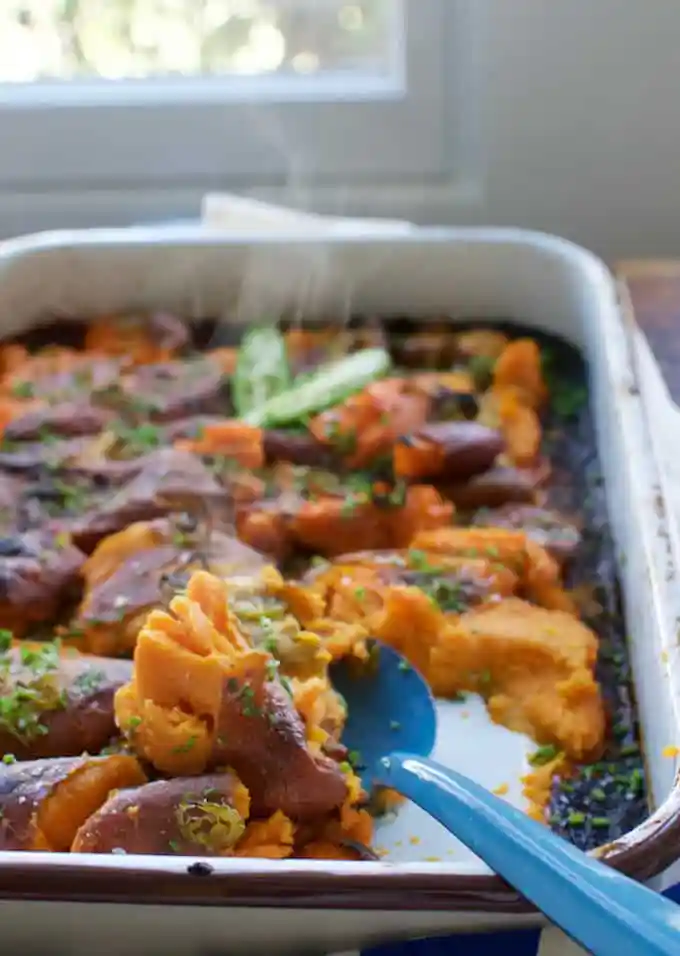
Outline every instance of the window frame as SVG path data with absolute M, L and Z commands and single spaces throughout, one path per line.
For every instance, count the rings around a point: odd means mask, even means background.
M 403 70 L 386 80 L 334 74 L 315 79 L 275 77 L 174 81 L 86 82 L 55 84 L 0 85 L 0 189 L 50 193 L 56 190 L 189 187 L 213 188 L 238 183 L 306 188 L 314 184 L 436 180 L 447 173 L 447 86 L 445 24 L 450 22 L 457 0 L 404 0 Z

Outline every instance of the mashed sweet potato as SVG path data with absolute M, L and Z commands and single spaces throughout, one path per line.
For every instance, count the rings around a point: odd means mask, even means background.
M 168 611 L 152 611 L 137 639 L 134 679 L 116 694 L 116 715 L 122 731 L 128 735 L 133 749 L 163 772 L 179 776 L 198 774 L 208 769 L 231 766 L 249 790 L 255 814 L 261 816 L 280 810 L 293 819 L 310 819 L 338 810 L 349 796 L 347 773 L 320 748 L 328 735 L 322 728 L 305 727 L 286 682 L 280 679 L 277 660 L 265 649 L 255 649 L 244 634 L 228 605 L 228 587 L 216 577 L 201 571 L 193 573 L 185 595 L 174 597 Z
M 598 646 L 597 636 L 574 615 L 571 599 L 562 588 L 559 567 L 546 551 L 521 532 L 498 529 L 451 528 L 417 535 L 413 543 L 419 547 L 400 552 L 369 552 L 342 556 L 333 564 L 310 575 L 310 587 L 324 599 L 328 616 L 361 624 L 370 635 L 381 640 L 405 655 L 427 678 L 437 696 L 454 697 L 465 690 L 483 694 L 493 720 L 544 743 L 552 743 L 574 761 L 598 758 L 605 736 L 604 706 L 594 672 Z M 546 607 L 520 598 L 523 593 L 542 598 Z

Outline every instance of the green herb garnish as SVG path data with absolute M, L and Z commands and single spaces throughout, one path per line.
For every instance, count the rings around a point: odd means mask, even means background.
M 432 570 L 432 567 L 429 561 L 428 555 L 423 551 L 415 549 L 410 549 L 407 553 L 407 560 L 409 568 L 413 570 L 426 572 Z
M 292 699 L 293 696 L 293 689 L 289 679 L 284 676 L 280 676 L 279 680 L 280 680 L 281 685 L 287 693 Z
M 530 764 L 535 767 L 544 766 L 557 758 L 560 752 L 555 745 L 545 745 L 538 748 L 528 759 Z
M 14 396 L 21 399 L 29 399 L 33 397 L 35 393 L 34 390 L 34 385 L 29 381 L 20 381 L 13 384 L 11 391 Z
M 122 422 L 117 422 L 113 429 L 119 439 L 129 451 L 144 452 L 158 448 L 162 443 L 161 431 L 156 425 L 147 422 L 134 427 Z
M 576 418 L 588 402 L 588 389 L 582 384 L 574 381 L 565 375 L 559 367 L 559 357 L 547 348 L 542 350 L 542 373 L 548 387 L 549 394 L 550 408 L 559 418 L 567 421 Z
M 348 497 L 343 503 L 341 507 L 341 516 L 346 518 L 354 515 L 356 507 L 360 503 L 356 497 Z
M 467 609 L 467 602 L 460 582 L 436 578 L 431 581 L 420 585 L 421 588 L 442 611 L 453 613 L 461 613 Z
M 243 835 L 245 831 L 245 821 L 233 807 L 219 803 L 207 801 L 187 801 L 178 807 L 175 814 L 179 830 L 183 839 L 188 843 L 201 846 L 212 853 L 223 853 L 233 847 Z
M 172 752 L 176 754 L 186 753 L 191 751 L 195 745 L 197 741 L 197 737 L 195 735 L 191 735 L 186 741 L 179 745 L 173 748 Z
M 8 647 L 0 659 L 0 726 L 12 735 L 25 742 L 47 733 L 47 727 L 40 721 L 43 713 L 65 708 L 68 696 L 58 683 L 58 672 L 61 642 L 46 643 L 35 649 L 24 645 L 19 648 L 19 659 L 22 669 L 18 676 L 10 673 L 11 660 Z

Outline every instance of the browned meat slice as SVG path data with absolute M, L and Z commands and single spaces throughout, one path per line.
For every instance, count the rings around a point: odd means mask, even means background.
M 95 486 L 119 486 L 138 475 L 154 458 L 157 451 L 153 451 L 131 458 L 123 458 L 119 459 L 99 457 L 90 459 L 87 455 L 81 455 L 68 462 L 59 472 L 65 482 L 72 477 L 76 479 L 88 479 L 93 482 Z
M 500 527 L 525 531 L 529 537 L 542 546 L 560 562 L 565 562 L 571 558 L 581 542 L 581 535 L 577 525 L 558 512 L 528 505 L 519 505 L 509 504 L 503 507 L 492 509 L 481 509 L 473 518 L 473 524 L 483 527 Z
M 40 528 L 47 529 L 56 533 L 64 530 L 63 519 L 77 515 L 89 508 L 105 493 L 92 479 L 53 470 L 46 470 L 33 477 L 30 473 L 17 480 L 15 503 L 13 515 L 16 529 L 21 532 Z
M 19 513 L 19 504 L 22 498 L 26 484 L 22 478 L 0 471 L 0 534 L 5 535 L 13 531 L 26 529 L 21 523 L 21 517 Z
M 301 433 L 283 430 L 272 430 L 264 432 L 264 447 L 265 457 L 268 463 L 283 462 L 288 462 L 295 465 L 323 468 L 330 468 L 338 464 L 338 459 L 329 445 L 321 443 L 309 432 Z
M 155 340 L 161 349 L 176 353 L 185 348 L 190 342 L 190 335 L 187 323 L 177 316 L 168 312 L 156 312 L 149 315 L 148 326 Z
M 22 642 L 21 646 L 0 652 L 0 752 L 22 760 L 79 755 L 84 752 L 98 753 L 117 732 L 114 715 L 114 695 L 116 690 L 131 678 L 132 662 L 81 655 L 70 649 L 63 650 L 55 643 Z
M 122 377 L 120 384 L 120 403 L 146 408 L 150 420 L 158 422 L 169 421 L 177 418 L 200 415 L 223 415 L 229 412 L 228 393 L 225 388 L 226 380 L 222 370 L 216 362 L 202 357 L 192 359 L 139 366 Z
M 476 395 L 470 391 L 452 389 L 441 384 L 431 395 L 431 404 L 429 416 L 432 422 L 442 422 L 460 420 L 475 420 L 479 412 L 479 404 Z
M 200 437 L 206 425 L 214 425 L 221 424 L 224 420 L 223 416 L 213 415 L 192 415 L 180 418 L 168 423 L 162 427 L 163 440 L 169 443 L 183 439 L 196 439 Z
M 101 578 L 96 574 L 100 569 L 98 563 L 92 564 L 92 575 L 88 575 L 88 566 L 98 558 L 97 548 L 86 564 L 84 574 L 86 582 L 86 592 L 78 614 L 76 629 L 112 625 L 119 629 L 124 626 L 126 618 L 137 614 L 163 602 L 163 582 L 166 578 L 170 584 L 175 585 L 179 569 L 183 569 L 182 554 L 171 542 L 161 543 L 156 546 L 121 557 L 121 563 L 112 567 L 109 576 Z M 107 538 L 104 543 L 127 533 L 127 529 Z M 110 652 L 116 653 L 115 646 Z M 94 582 L 91 587 L 90 577 Z
M 184 588 L 192 569 L 204 566 L 222 578 L 260 570 L 267 563 L 264 557 L 235 538 L 219 531 L 209 532 L 199 525 L 187 528 L 185 516 L 177 516 L 175 520 L 160 519 L 153 522 L 141 522 L 131 525 L 101 542 L 84 566 L 85 591 L 75 626 L 82 632 L 84 645 L 89 651 L 108 654 L 120 654 L 132 650 L 146 614 L 151 608 L 162 606 L 173 592 Z
M 498 465 L 464 482 L 440 485 L 442 492 L 460 509 L 496 508 L 508 503 L 519 504 L 532 504 L 536 499 L 537 491 L 544 481 L 545 475 L 538 469 L 520 469 L 513 466 Z
M 106 427 L 111 417 L 108 412 L 85 403 L 65 402 L 32 411 L 8 423 L 3 432 L 4 440 L 21 442 L 26 441 L 43 441 L 46 435 L 72 437 L 98 434 Z
M 393 350 L 396 358 L 400 364 L 410 368 L 433 369 L 450 367 L 457 354 L 456 336 L 452 327 L 443 323 L 395 339 Z
M 396 474 L 410 480 L 438 478 L 444 481 L 463 481 L 488 470 L 504 447 L 504 440 L 500 432 L 473 421 L 448 421 L 424 425 L 411 434 L 400 439 L 394 450 L 394 465 Z
M 20 388 L 30 393 L 31 398 L 43 399 L 51 403 L 81 401 L 95 392 L 113 387 L 120 376 L 121 363 L 118 359 L 106 357 L 98 357 L 86 352 L 78 353 L 67 350 L 58 350 L 53 353 L 46 352 L 30 357 L 4 380 L 3 384 L 10 389 L 16 390 Z
M 29 624 L 51 619 L 55 616 L 62 601 L 77 579 L 85 558 L 80 550 L 57 535 L 44 531 L 30 531 L 23 534 L 10 535 L 0 539 L 0 626 L 20 632 Z
M 312 819 L 340 806 L 347 796 L 346 781 L 336 762 L 323 755 L 313 755 L 307 746 L 304 724 L 294 708 L 290 697 L 278 681 L 267 681 L 259 689 L 245 682 L 226 680 L 217 727 L 217 735 L 211 761 L 214 766 L 233 766 L 250 792 L 254 816 L 266 816 L 280 810 L 295 820 Z
M 89 436 L 51 440 L 11 442 L 5 442 L 0 448 L 0 468 L 15 472 L 26 472 L 44 468 L 52 470 L 68 466 L 77 461 L 92 440 Z
M 190 511 L 197 508 L 201 515 L 208 504 L 226 503 L 226 492 L 200 459 L 190 453 L 168 449 L 162 449 L 148 457 L 141 471 L 101 505 L 65 525 L 81 548 L 89 552 L 101 538 L 120 530 L 132 522 L 160 517 L 175 511 Z
M 231 772 L 192 778 L 155 781 L 136 788 L 114 793 L 104 805 L 85 822 L 77 834 L 72 847 L 74 852 L 107 853 L 117 850 L 130 854 L 159 854 L 213 856 L 228 856 L 245 832 L 250 803 L 247 790 Z

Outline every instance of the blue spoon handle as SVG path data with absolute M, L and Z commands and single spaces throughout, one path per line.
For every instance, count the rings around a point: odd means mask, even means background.
M 588 856 L 466 777 L 427 759 L 396 752 L 378 763 L 376 783 L 396 790 L 430 814 L 534 904 L 555 924 L 596 956 L 680 956 L 680 908 L 659 895 Z

